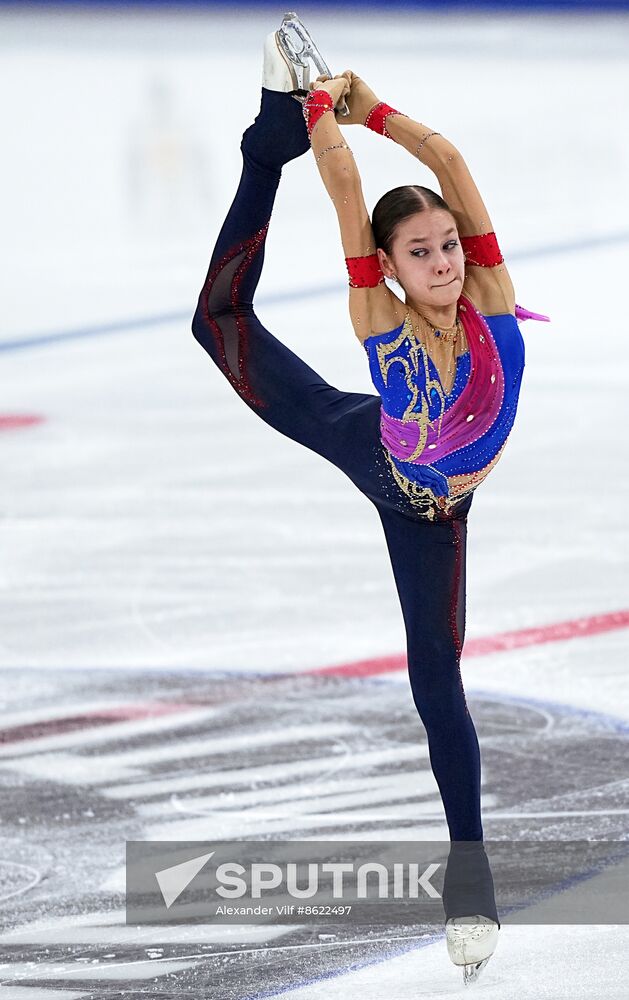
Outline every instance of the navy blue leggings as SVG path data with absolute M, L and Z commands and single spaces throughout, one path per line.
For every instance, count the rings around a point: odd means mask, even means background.
M 342 391 L 332 386 L 271 334 L 256 317 L 252 302 L 263 264 L 265 240 L 283 165 L 311 149 L 300 103 L 289 95 L 263 89 L 260 113 L 242 137 L 243 170 L 236 195 L 219 235 L 193 321 L 193 334 L 246 404 L 270 426 L 322 456 L 344 472 L 375 505 L 383 526 L 406 628 L 408 668 L 414 701 L 427 733 L 431 765 L 440 790 L 452 841 L 483 841 L 480 808 L 480 755 L 476 732 L 467 707 L 459 667 L 465 624 L 466 517 L 471 495 L 452 516 L 430 521 L 419 516 L 393 479 L 379 437 L 380 396 Z

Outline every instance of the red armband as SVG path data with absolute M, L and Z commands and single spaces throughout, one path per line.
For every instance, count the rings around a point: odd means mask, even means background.
M 494 231 L 486 234 L 482 235 L 467 237 L 460 237 L 461 245 L 464 251 L 467 263 L 477 266 L 486 267 L 493 267 L 503 262 L 504 260 L 499 248 Z
M 331 95 L 326 91 L 322 89 L 311 90 L 303 105 L 303 112 L 307 127 L 309 138 L 311 138 L 314 127 L 323 114 L 334 109 L 334 104 Z
M 364 125 L 375 132 L 391 139 L 393 138 L 388 131 L 386 125 L 386 118 L 391 114 L 403 114 L 384 102 L 381 102 L 372 108 L 365 120 Z M 409 116 L 402 115 L 404 118 Z
M 384 281 L 384 275 L 381 269 L 377 253 L 371 255 L 355 257 L 345 258 L 350 280 L 349 285 L 354 288 L 375 287 Z

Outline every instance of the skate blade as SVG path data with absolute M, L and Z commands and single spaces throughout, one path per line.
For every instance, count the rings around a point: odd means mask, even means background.
M 470 985 L 475 982 L 476 982 L 480 974 L 487 964 L 489 960 L 488 958 L 476 963 L 463 965 L 463 976 L 465 985 Z
M 296 93 L 294 95 L 303 102 L 309 94 L 310 75 L 311 63 L 314 63 L 319 75 L 323 74 L 333 76 L 310 34 L 303 23 L 295 12 L 289 12 L 284 15 L 280 28 L 275 32 L 278 46 L 288 62 Z M 344 99 L 337 110 L 343 116 L 349 115 L 349 110 Z

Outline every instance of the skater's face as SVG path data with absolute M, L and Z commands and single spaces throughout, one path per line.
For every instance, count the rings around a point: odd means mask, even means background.
M 450 213 L 442 209 L 430 209 L 416 213 L 397 225 L 392 244 L 391 253 L 388 257 L 381 248 L 377 250 L 383 271 L 388 278 L 395 275 L 406 293 L 407 300 L 421 305 L 439 307 L 447 306 L 457 301 L 461 293 L 464 279 L 465 259 L 454 220 Z

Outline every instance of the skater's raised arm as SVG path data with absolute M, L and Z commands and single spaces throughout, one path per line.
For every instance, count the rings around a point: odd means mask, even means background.
M 368 211 L 365 203 L 360 175 L 351 150 L 340 130 L 333 111 L 340 98 L 349 94 L 349 85 L 342 75 L 333 79 L 322 77 L 313 85 L 311 94 L 303 110 L 308 126 L 313 154 L 323 182 L 336 210 L 345 258 L 353 258 L 375 254 L 375 240 Z M 371 334 L 391 330 L 400 322 L 395 303 L 399 302 L 383 281 L 375 287 L 349 288 L 349 312 L 355 334 L 362 341 Z M 324 92 L 330 99 L 316 97 L 314 92 Z
M 512 282 L 499 249 L 490 217 L 476 185 L 461 153 L 451 142 L 428 127 L 400 114 L 388 117 L 387 128 L 393 139 L 411 152 L 436 175 L 442 194 L 454 217 L 466 256 L 466 277 L 464 289 L 485 315 L 509 313 L 515 312 L 515 295 Z
M 442 194 L 452 213 L 466 254 L 466 273 L 465 290 L 484 314 L 513 313 L 515 308 L 513 285 L 497 245 L 491 219 L 465 161 L 459 150 L 447 139 L 426 125 L 415 121 L 380 101 L 363 80 L 350 71 L 346 71 L 351 81 L 351 90 L 347 101 L 351 116 L 343 120 L 350 124 L 360 121 L 374 131 L 387 136 L 405 148 L 423 163 L 436 175 Z

